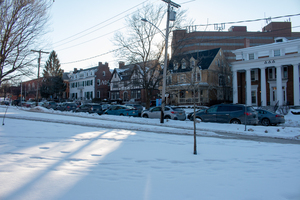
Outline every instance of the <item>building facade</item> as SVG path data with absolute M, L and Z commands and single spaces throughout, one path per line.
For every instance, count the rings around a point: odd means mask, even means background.
M 112 101 L 133 102 L 139 103 L 145 105 L 146 105 L 148 98 L 151 98 L 150 101 L 154 101 L 158 98 L 157 94 L 159 93 L 158 86 L 160 84 L 150 83 L 153 81 L 154 83 L 156 79 L 155 77 L 160 75 L 160 70 L 155 67 L 153 68 L 153 72 L 151 69 L 154 65 L 153 62 L 149 62 L 145 65 L 149 65 L 148 70 L 143 70 L 139 64 L 134 64 L 126 65 L 122 62 L 119 63 L 119 68 L 114 69 L 111 77 L 110 84 L 110 100 Z M 149 83 L 148 89 L 144 88 L 147 82 Z M 146 75 L 142 74 L 146 71 L 150 72 Z M 149 82 L 143 79 L 149 78 Z
M 176 55 L 184 53 L 192 53 L 197 51 L 213 49 L 218 48 L 222 48 L 225 55 L 229 62 L 235 61 L 235 55 L 231 52 L 237 49 L 256 46 L 273 43 L 275 37 L 284 37 L 289 40 L 298 39 L 300 38 L 300 32 L 292 32 L 291 22 L 271 22 L 263 28 L 261 32 L 248 32 L 246 26 L 233 26 L 228 29 L 228 31 L 197 31 L 195 26 L 186 28 L 185 30 L 177 30 L 173 31 L 172 48 L 172 55 Z
M 109 99 L 109 89 L 110 89 L 109 85 L 109 81 L 111 77 L 111 72 L 109 68 L 108 63 L 102 64 L 102 62 L 99 62 L 98 65 L 98 69 L 95 73 L 96 78 L 95 85 L 95 98 L 99 99 L 100 100 Z
M 233 102 L 256 106 L 279 105 L 300 105 L 299 100 L 299 74 L 300 52 L 300 39 L 290 40 L 280 37 L 275 39 L 275 43 L 252 47 L 244 48 L 233 51 L 236 56 L 236 62 L 232 62 L 233 80 Z
M 69 82 L 70 86 L 70 99 L 74 100 L 85 101 L 90 101 L 95 98 L 99 98 L 100 100 L 103 96 L 103 99 L 107 97 L 108 89 L 109 91 L 109 86 L 104 84 L 107 84 L 109 79 L 111 75 L 107 63 L 103 64 L 99 61 L 98 66 L 86 69 L 82 69 L 78 70 L 77 68 L 74 68 L 74 71 L 70 73 L 70 78 Z
M 222 102 L 232 102 L 232 76 L 229 64 L 221 48 L 215 49 L 173 56 L 169 64 L 167 75 L 167 86 L 166 93 L 168 94 L 167 103 L 168 104 L 176 105 L 191 104 L 195 101 L 196 105 L 211 105 Z

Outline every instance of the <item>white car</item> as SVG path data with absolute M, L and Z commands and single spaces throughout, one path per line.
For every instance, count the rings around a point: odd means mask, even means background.
M 165 106 L 164 119 L 182 120 L 186 120 L 186 115 L 184 110 L 180 108 L 171 106 Z M 161 106 L 157 106 L 159 107 L 155 107 L 148 109 L 150 110 L 143 110 L 141 116 L 145 118 L 160 118 L 161 114 Z

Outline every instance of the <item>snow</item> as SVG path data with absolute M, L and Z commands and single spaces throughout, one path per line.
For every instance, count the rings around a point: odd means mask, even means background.
M 55 111 L 37 107 L 31 109 L 8 107 L 4 124 L 0 128 L 0 199 L 50 200 L 57 199 L 142 199 L 146 200 L 169 199 L 175 200 L 196 199 L 228 199 L 232 200 L 265 199 L 280 200 L 287 199 L 300 200 L 300 127 L 299 122 L 300 116 L 289 114 L 285 116 L 286 121 L 285 125 L 268 127 L 258 126 L 247 126 L 246 132 L 244 125 L 207 123 L 197 123 L 197 155 L 193 155 L 193 122 L 168 120 L 164 124 L 160 124 L 158 119 L 150 119 L 77 113 Z M 240 135 L 247 135 L 259 138 L 279 138 L 281 142 L 264 142 L 248 140 L 234 139 Z M 0 107 L 0 116 L 1 121 L 6 110 L 5 106 Z

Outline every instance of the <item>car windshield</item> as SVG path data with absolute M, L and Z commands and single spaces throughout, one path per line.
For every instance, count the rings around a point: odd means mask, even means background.
M 126 108 L 131 109 L 136 109 L 134 107 L 130 106 L 126 106 Z
M 247 111 L 250 112 L 255 112 L 255 109 L 251 106 L 249 107 L 247 107 Z
M 178 107 L 170 107 L 175 111 L 182 111 L 182 109 Z

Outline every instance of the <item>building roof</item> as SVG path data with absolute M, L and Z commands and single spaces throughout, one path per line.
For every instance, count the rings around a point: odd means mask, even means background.
M 196 66 L 201 67 L 201 69 L 208 69 L 214 59 L 221 48 L 215 48 L 217 49 L 213 49 L 204 51 L 200 51 L 192 53 L 187 54 L 183 54 L 176 56 L 172 57 L 172 58 L 169 64 L 169 70 L 175 72 L 182 72 L 191 71 L 192 69 L 190 66 L 191 57 L 192 59 L 193 57 L 196 61 Z M 184 69 L 181 68 L 181 64 L 184 59 L 186 62 L 186 68 Z M 176 71 L 174 68 L 174 63 L 178 62 L 178 68 Z

